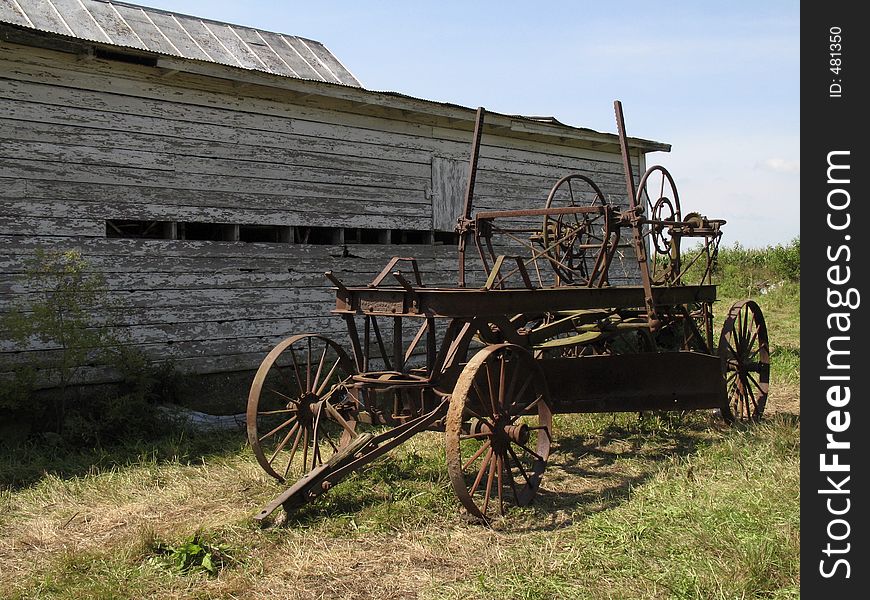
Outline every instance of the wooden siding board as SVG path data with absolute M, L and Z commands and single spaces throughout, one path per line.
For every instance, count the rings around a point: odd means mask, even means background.
M 35 248 L 80 250 L 97 272 L 102 272 L 118 306 L 100 315 L 100 322 L 114 325 L 131 344 L 195 370 L 255 367 L 274 343 L 289 334 L 307 330 L 334 332 L 344 341 L 343 321 L 327 313 L 335 296 L 321 273 L 330 268 L 347 284 L 362 285 L 370 281 L 392 255 L 418 255 L 424 282 L 431 286 L 455 284 L 456 247 L 417 245 L 338 245 L 105 239 L 105 218 L 125 218 L 285 225 L 302 224 L 341 227 L 376 227 L 431 230 L 433 195 L 442 194 L 439 171 L 445 164 L 466 165 L 470 132 L 337 111 L 331 107 L 294 104 L 294 93 L 256 90 L 251 96 L 230 85 L 189 76 L 158 78 L 148 68 L 95 61 L 85 66 L 38 50 L 23 58 L 19 50 L 0 59 L 17 80 L 0 80 L 0 98 L 6 98 L 0 120 L 10 144 L 0 155 L 0 215 L 0 309 L 38 293 L 20 277 Z M 612 154 L 485 135 L 476 198 L 476 208 L 524 208 L 541 206 L 553 182 L 569 171 L 591 172 L 608 194 L 624 195 L 619 157 Z M 480 284 L 482 274 L 475 258 L 468 260 L 470 280 Z M 437 217 L 451 228 L 456 215 L 445 207 Z M 464 192 L 464 177 L 456 174 L 451 185 Z
M 91 93 L 75 89 L 0 80 L 0 97 L 48 103 L 61 106 L 88 106 L 91 111 L 99 111 L 95 117 L 104 121 L 112 118 L 100 113 L 117 114 L 122 119 L 131 114 L 147 118 L 140 127 L 161 126 L 150 115 L 160 114 L 163 119 L 183 121 L 183 124 L 168 124 L 175 128 L 179 137 L 187 135 L 192 123 L 200 123 L 246 131 L 266 131 L 263 135 L 268 136 L 273 132 L 294 133 L 307 141 L 329 139 L 413 150 L 435 152 L 445 158 L 468 160 L 468 134 L 460 140 L 438 140 L 408 132 L 395 132 L 387 130 L 388 124 L 366 121 L 364 127 L 305 120 L 308 115 L 277 116 L 269 115 L 251 115 L 213 107 L 203 107 L 156 99 L 132 98 L 104 92 Z M 498 159 L 522 162 L 526 161 L 562 167 L 569 158 L 553 157 L 542 152 L 546 147 L 540 144 L 510 142 L 509 147 L 484 146 L 481 160 Z M 621 163 L 611 155 L 611 161 L 595 161 L 579 157 L 568 166 L 574 170 L 621 172 Z M 538 149 L 529 156 L 517 155 L 517 151 L 529 152 L 529 148 Z M 384 130 L 377 130 L 378 125 L 384 125 Z M 111 128 L 113 123 L 104 123 Z

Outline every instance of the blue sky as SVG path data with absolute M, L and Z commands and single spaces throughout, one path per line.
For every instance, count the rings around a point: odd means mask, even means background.
M 612 100 L 622 99 L 629 135 L 672 143 L 672 152 L 650 154 L 648 164 L 664 164 L 675 176 L 684 213 L 694 211 L 726 220 L 724 243 L 757 246 L 786 242 L 799 234 L 799 5 L 798 1 L 658 2 L 485 2 L 443 0 L 439 2 L 352 1 L 288 2 L 261 0 L 139 0 L 139 4 L 315 39 L 325 44 L 368 89 L 399 92 L 418 97 L 513 114 L 550 115 L 567 124 L 615 133 Z

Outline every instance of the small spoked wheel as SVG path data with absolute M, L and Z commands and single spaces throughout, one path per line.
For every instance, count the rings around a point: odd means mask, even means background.
M 649 216 L 649 235 L 653 274 L 653 279 L 658 283 L 664 283 L 670 274 L 670 260 L 672 240 L 669 231 L 669 226 L 664 222 L 682 222 L 681 211 L 678 193 L 672 176 L 664 167 L 656 165 L 649 168 L 642 177 L 637 188 L 636 205 L 644 209 Z M 680 252 L 678 247 L 675 251 Z
M 750 300 L 733 303 L 725 320 L 719 342 L 718 351 L 721 361 L 728 399 L 727 405 L 722 408 L 722 414 L 726 421 L 758 421 L 762 415 L 768 398 L 770 370 L 770 359 L 768 335 L 763 315 L 758 304 Z
M 463 369 L 451 396 L 446 425 L 446 448 L 448 472 L 455 492 L 468 514 L 487 524 L 498 514 L 504 514 L 508 506 L 524 506 L 530 503 L 539 488 L 550 452 L 552 424 L 552 416 L 546 384 L 540 367 L 528 351 L 513 344 L 494 344 L 479 351 Z
M 283 482 L 292 476 L 297 477 L 324 463 L 342 446 L 355 436 L 355 421 L 350 420 L 349 413 L 356 406 L 356 399 L 343 383 L 355 373 L 352 361 L 336 343 L 321 335 L 303 334 L 285 339 L 270 352 L 259 367 L 249 393 L 246 416 L 248 440 L 259 464 L 270 475 Z
M 579 285 L 592 285 L 604 274 L 607 257 L 618 241 L 618 230 L 613 230 L 608 221 L 607 202 L 602 191 L 590 178 L 580 174 L 570 174 L 559 180 L 550 191 L 545 205 L 547 209 L 587 207 L 593 209 L 589 212 L 545 215 L 542 232 L 543 253 L 559 278 L 560 283 Z

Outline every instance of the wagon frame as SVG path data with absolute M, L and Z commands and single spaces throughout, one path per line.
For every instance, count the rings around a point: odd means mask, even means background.
M 539 488 L 551 450 L 553 413 L 718 409 L 727 421 L 760 419 L 770 385 L 767 327 L 756 302 L 736 302 L 726 317 L 718 345 L 714 346 L 712 306 L 717 296 L 712 279 L 723 222 L 692 213 L 683 216 L 672 176 L 661 166 L 650 167 L 635 186 L 620 102 L 615 105 L 629 204 L 623 210 L 611 204 L 591 178 L 575 172 L 557 180 L 541 209 L 471 212 L 485 110 L 479 109 L 473 138 L 464 210 L 458 218 L 458 287 L 426 287 L 414 257 L 394 257 L 367 286 L 350 286 L 326 272 L 337 297 L 333 313 L 345 321 L 351 353 L 319 333 L 295 335 L 283 340 L 266 357 L 255 376 L 247 403 L 248 440 L 262 469 L 283 483 L 302 475 L 254 518 L 261 521 L 281 506 L 288 511 L 319 496 L 347 476 L 425 429 L 444 432 L 448 472 L 453 487 L 466 513 L 486 523 L 508 507 L 528 504 Z M 642 285 L 611 286 L 610 267 L 627 232 Z M 486 279 L 480 288 L 467 287 L 466 252 L 473 245 Z M 687 256 L 681 244 L 687 237 L 698 243 Z M 362 431 L 365 424 L 381 426 L 377 433 Z M 521 252 L 498 253 L 504 246 Z

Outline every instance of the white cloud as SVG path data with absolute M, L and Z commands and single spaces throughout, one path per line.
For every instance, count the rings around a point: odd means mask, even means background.
M 800 172 L 800 160 L 788 160 L 780 158 L 769 158 L 757 164 L 757 168 L 779 173 L 783 173 L 796 174 Z

